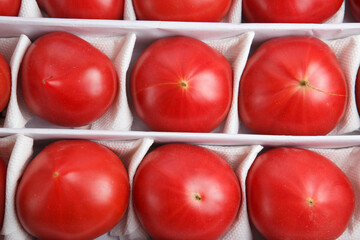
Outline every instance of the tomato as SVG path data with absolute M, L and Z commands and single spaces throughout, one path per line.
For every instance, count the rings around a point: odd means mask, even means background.
M 4 57 L 0 54 L 0 112 L 4 110 L 8 103 L 10 98 L 11 88 L 11 71 L 9 65 Z
M 344 75 L 335 55 L 329 47 L 320 40 L 312 37 L 295 36 L 279 38 L 268 41 L 259 47 L 247 63 L 240 82 L 239 103 L 239 113 L 241 120 L 248 128 L 257 133 L 268 134 L 303 135 L 325 135 L 335 128 L 344 114 L 347 101 L 347 86 Z
M 314 152 L 305 149 L 287 148 L 276 148 L 261 154 L 255 161 L 249 170 L 246 182 L 248 210 L 250 218 L 254 225 L 266 239 L 279 239 L 306 240 L 310 239 L 325 240 L 336 239 L 344 232 L 353 214 L 355 205 L 355 198 L 352 186 L 346 175 L 330 160 Z
M 360 68 L 359 68 L 357 73 L 355 85 L 355 98 L 358 112 L 360 115 Z
M 16 206 L 18 217 L 23 227 L 32 235 L 41 239 L 93 239 L 107 232 L 119 222 L 126 210 L 129 196 L 129 179 L 125 168 L 120 159 L 113 152 L 101 145 L 87 140 L 63 140 L 50 144 L 39 153 L 30 163 L 26 169 L 17 188 L 16 199 Z
M 279 23 L 323 23 L 334 15 L 340 8 L 343 3 L 343 0 L 285 0 L 287 1 L 279 0 L 243 0 L 243 13 L 248 22 Z
M 29 48 L 25 55 L 22 63 L 21 84 L 22 94 L 27 105 L 32 112 L 52 123 L 59 125 L 73 127 L 86 125 L 98 119 L 109 109 L 117 93 L 117 75 L 113 65 L 109 58 L 104 54 L 87 42 L 76 36 L 68 33 L 60 32 L 55 32 L 43 36 L 36 40 Z
M 45 10 L 47 14 L 51 17 L 60 18 L 74 18 L 97 19 L 123 19 L 124 4 L 124 0 L 61 0 L 50 0 L 52 1 L 44 0 L 37 0 L 40 7 Z
M 0 0 L 0 16 L 18 16 L 20 9 L 21 4 L 21 0 Z
M 176 0 L 132 0 L 133 4 L 136 15 L 139 20 L 150 20 L 173 21 L 183 21 L 206 22 L 218 22 L 223 19 L 229 10 L 231 5 L 232 0 L 184 0 L 180 1 Z
M 6 172 L 7 172 L 5 163 L 4 163 L 3 159 L 0 158 L 0 228 L 2 228 L 3 224 L 4 215 L 5 211 L 5 201 L 6 183 Z
M 184 144 L 168 144 L 157 148 L 151 152 L 143 159 L 136 172 L 133 184 L 133 203 L 136 214 L 147 232 L 155 239 L 190 240 L 205 240 L 218 239 L 229 228 L 236 216 L 241 202 L 241 195 L 239 181 L 229 164 L 218 155 L 202 147 Z
M 138 115 L 150 129 L 160 131 L 209 132 L 215 129 L 225 118 L 229 110 L 232 97 L 232 70 L 230 65 L 225 57 L 204 43 L 199 40 L 187 37 L 171 37 L 158 40 L 145 50 L 137 61 L 132 71 L 131 80 L 131 93 L 134 107 Z
M 349 2 L 350 10 L 352 14 L 356 21 L 360 22 L 360 1 L 358 0 L 349 0 Z

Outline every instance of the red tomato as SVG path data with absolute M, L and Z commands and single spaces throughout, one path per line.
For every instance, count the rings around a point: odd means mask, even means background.
M 196 146 L 183 144 L 168 144 L 155 149 L 145 157 L 136 172 L 133 185 L 133 201 L 136 214 L 147 232 L 155 239 L 190 240 L 205 240 L 218 239 L 229 228 L 236 216 L 241 202 L 240 186 L 237 177 L 228 163 L 218 155 L 204 148 Z
M 76 36 L 68 33 L 57 32 L 42 36 L 31 45 L 25 55 L 22 63 L 21 86 L 24 99 L 31 111 L 50 122 L 58 125 L 75 127 L 86 125 L 100 118 L 108 109 L 111 105 L 117 93 L 117 75 L 113 65 L 108 57 L 87 42 Z
M 0 16 L 18 16 L 21 4 L 21 0 L 0 0 Z
M 8 103 L 10 98 L 11 86 L 11 71 L 9 66 L 5 58 L 0 54 L 0 113 L 6 107 Z
M 133 0 L 133 4 L 136 15 L 139 20 L 151 20 L 174 21 L 183 21 L 206 22 L 218 22 L 223 19 L 229 10 L 231 5 L 232 0 L 184 0 L 180 1 L 176 0 Z
M 325 43 L 313 37 L 301 37 L 297 36 L 274 39 L 267 42 L 260 46 L 254 54 L 248 61 L 240 82 L 239 103 L 239 112 L 242 122 L 255 133 L 270 134 L 301 135 L 323 135 L 329 133 L 340 121 L 344 113 L 347 100 L 347 88 L 344 75 L 335 55 Z
M 356 21 L 360 22 L 360 1 L 358 0 L 349 0 L 349 2 L 350 10 L 352 14 Z
M 334 163 L 322 156 L 309 150 L 290 148 L 281 148 L 271 150 L 260 155 L 255 161 L 249 170 L 246 182 L 248 210 L 250 218 L 256 228 L 268 239 L 277 239 L 308 240 L 312 239 L 323 240 L 336 239 L 344 232 L 352 216 L 355 205 L 355 198 L 351 183 L 347 177 Z
M 34 236 L 41 239 L 93 239 L 107 232 L 119 222 L 126 210 L 129 196 L 129 181 L 127 173 L 121 161 L 115 154 L 105 147 L 94 142 L 82 140 L 65 140 L 52 143 L 40 152 L 30 163 L 26 169 L 18 186 L 16 198 L 16 208 L 19 219 L 23 227 Z
M 0 228 L 2 228 L 3 224 L 4 215 L 5 211 L 5 200 L 6 182 L 6 172 L 7 172 L 5 163 L 4 163 L 3 159 L 0 158 Z
M 276 23 L 320 23 L 324 22 L 333 16 L 340 8 L 344 0 L 271 0 L 243 0 L 243 10 L 245 17 L 249 22 Z
M 131 93 L 135 109 L 137 113 L 150 129 L 160 131 L 209 132 L 215 129 L 224 119 L 229 111 L 232 95 L 232 70 L 230 65 L 225 57 L 201 41 L 192 38 L 184 37 L 173 37 L 158 40 L 144 51 L 137 61 L 132 71 L 131 82 Z
M 124 0 L 50 0 L 37 0 L 40 7 L 43 8 L 50 17 L 61 18 L 74 18 L 97 19 L 123 19 L 124 4 Z
M 360 113 L 360 67 L 359 69 L 356 77 L 355 90 L 355 96 L 357 108 L 359 115 Z

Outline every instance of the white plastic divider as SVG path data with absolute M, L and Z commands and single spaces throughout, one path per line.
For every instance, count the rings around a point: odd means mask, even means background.
M 110 131 L 106 130 L 68 129 L 26 128 L 14 129 L 0 128 L 0 137 L 4 137 L 18 134 L 27 136 L 37 140 L 77 139 L 104 140 L 134 140 L 146 138 L 152 138 L 156 144 L 181 142 L 195 144 L 220 145 L 259 145 L 276 147 L 279 146 L 315 147 L 320 148 L 340 148 L 356 146 L 360 145 L 360 134 L 357 132 L 350 135 L 326 136 L 301 136 L 269 135 L 245 134 L 204 133 L 182 133 L 160 132 L 138 131 Z

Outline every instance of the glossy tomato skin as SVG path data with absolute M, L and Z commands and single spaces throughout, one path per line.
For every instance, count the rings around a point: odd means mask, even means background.
M 305 149 L 287 148 L 278 148 L 265 152 L 257 158 L 249 170 L 246 182 L 248 210 L 250 218 L 256 228 L 268 239 L 282 239 L 305 240 L 315 239 L 320 240 L 336 239 L 344 232 L 352 216 L 355 205 L 355 198 L 352 186 L 348 178 L 336 165 L 326 158 L 314 152 Z
M 43 36 L 36 40 L 29 48 L 25 55 L 22 63 L 21 82 L 22 94 L 27 105 L 32 112 L 50 122 L 58 125 L 74 127 L 86 125 L 100 118 L 110 107 L 117 93 L 117 75 L 113 65 L 108 57 L 87 42 L 76 36 L 65 32 L 55 32 Z
M 239 114 L 242 122 L 254 132 L 264 134 L 293 135 L 325 135 L 335 128 L 344 114 L 347 101 L 347 86 L 344 75 L 335 55 L 327 45 L 320 40 L 312 37 L 297 37 L 274 38 L 260 46 L 248 61 L 243 73 L 240 83 L 239 102 Z
M 208 22 L 218 22 L 222 20 L 225 16 L 229 10 L 231 5 L 232 0 L 184 0 L 180 1 L 176 0 L 149 0 L 145 1 L 141 0 L 132 0 L 137 19 L 142 20 L 178 21 Z
M 32 235 L 41 239 L 93 239 L 107 232 L 119 222 L 126 210 L 129 196 L 129 180 L 126 170 L 121 161 L 113 152 L 101 145 L 90 141 L 80 140 L 66 140 L 53 143 L 45 148 L 29 163 L 18 186 L 16 197 L 16 205 L 18 217 L 23 227 Z
M 230 108 L 232 96 L 232 70 L 230 64 L 224 56 L 217 52 L 201 41 L 192 38 L 184 37 L 171 37 L 158 40 L 145 50 L 137 61 L 132 71 L 131 80 L 131 93 L 135 111 L 150 129 L 158 131 L 201 132 L 209 132 L 215 129 L 225 118 Z
M 358 0 L 349 0 L 349 2 L 350 10 L 352 14 L 356 21 L 360 22 L 360 1 Z
M 0 157 L 0 228 L 2 228 L 3 224 L 4 215 L 5 211 L 5 201 L 6 183 L 6 173 L 7 171 L 5 162 Z
M 289 0 L 285 1 L 277 0 L 243 0 L 243 13 L 248 22 L 269 23 L 323 23 L 334 15 L 340 8 L 343 3 L 343 0 Z
M 9 65 L 4 57 L 0 54 L 0 112 L 4 110 L 8 103 L 10 98 L 11 88 L 11 71 Z
M 58 18 L 70 18 L 93 19 L 123 19 L 124 4 L 124 0 L 60 0 L 37 0 L 40 7 L 45 10 L 47 14 L 51 17 Z
M 183 144 L 168 144 L 157 148 L 148 154 L 140 164 L 134 177 L 133 190 L 133 200 L 135 212 L 145 229 L 154 239 L 191 240 L 207 240 L 218 239 L 229 228 L 236 216 L 241 202 L 240 186 L 237 178 L 228 163 L 216 154 L 201 147 Z
M 20 9 L 21 4 L 21 0 L 0 0 L 0 16 L 18 16 Z

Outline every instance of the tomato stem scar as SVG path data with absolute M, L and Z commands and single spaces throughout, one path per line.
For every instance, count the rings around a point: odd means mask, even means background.
M 193 193 L 193 196 L 195 200 L 200 201 L 202 200 L 202 195 L 201 197 L 200 193 Z
M 59 172 L 55 171 L 57 172 L 54 172 L 53 177 L 55 178 L 59 176 Z
M 310 206 L 311 207 L 315 205 L 315 200 L 313 198 L 309 197 L 306 199 L 306 201 L 309 207 Z
M 53 75 L 50 76 L 42 81 L 43 84 L 45 84 L 47 80 L 51 79 L 52 77 L 53 79 Z
M 185 89 L 189 88 L 189 86 L 188 81 L 184 80 L 182 80 L 177 84 L 180 86 Z
M 314 87 L 310 85 L 309 81 L 307 79 L 303 79 L 299 81 L 299 85 L 302 87 L 307 87 L 316 91 L 318 91 L 325 94 L 336 96 L 341 96 L 343 97 L 347 95 L 340 94 L 330 93 Z

